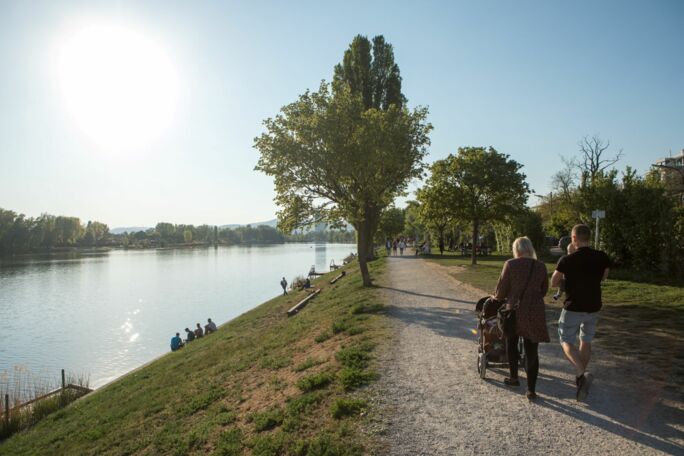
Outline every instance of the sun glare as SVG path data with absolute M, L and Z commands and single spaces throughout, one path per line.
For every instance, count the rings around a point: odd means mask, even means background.
M 163 48 L 147 37 L 130 29 L 116 26 L 90 26 L 78 30 L 64 41 L 58 52 L 58 70 L 61 89 L 65 99 L 66 108 L 83 131 L 100 146 L 110 149 L 136 148 L 159 137 L 171 122 L 176 106 L 178 87 L 177 73 Z

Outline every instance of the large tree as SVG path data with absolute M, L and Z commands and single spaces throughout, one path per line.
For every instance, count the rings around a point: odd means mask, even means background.
M 364 285 L 369 286 L 371 281 L 367 265 L 367 259 L 382 211 L 391 204 L 396 196 L 404 191 L 410 180 L 421 176 L 426 148 L 429 144 L 428 134 L 432 127 L 426 121 L 427 109 L 420 108 L 410 111 L 404 106 L 390 105 L 387 110 L 367 109 L 361 96 L 342 84 L 333 91 L 324 81 L 317 92 L 307 92 L 296 101 L 284 107 L 276 117 L 265 121 L 266 132 L 255 139 L 255 146 L 261 154 L 255 169 L 274 177 L 276 196 L 275 200 L 279 206 L 278 223 L 280 229 L 288 233 L 296 228 L 323 221 L 334 224 L 347 220 L 357 231 L 358 258 Z
M 419 189 L 416 193 L 417 199 L 420 204 L 419 209 L 420 219 L 427 228 L 437 234 L 440 248 L 440 253 L 443 254 L 444 239 L 446 230 L 457 220 L 457 212 L 453 210 L 453 193 L 451 188 L 447 186 L 445 181 L 430 178 L 424 187 Z
M 401 90 L 401 79 L 399 67 L 394 60 L 393 46 L 386 42 L 382 35 L 375 36 L 371 42 L 367 37 L 358 34 L 352 41 L 344 54 L 342 62 L 335 66 L 332 86 L 334 95 L 341 90 L 348 90 L 361 98 L 365 109 L 374 109 L 386 111 L 393 105 L 400 108 L 406 104 L 406 99 Z M 369 261 L 374 258 L 373 242 L 375 235 L 368 238 L 369 245 L 367 249 Z
M 522 165 L 511 159 L 505 154 L 501 154 L 491 147 L 460 147 L 457 154 L 435 162 L 431 167 L 431 175 L 425 188 L 440 187 L 445 193 L 444 199 L 449 202 L 451 212 L 459 217 L 472 223 L 472 240 L 473 238 L 472 265 L 477 263 L 476 251 L 475 247 L 478 243 L 480 226 L 486 222 L 501 221 L 524 209 L 530 190 L 525 180 L 526 176 L 520 172 Z

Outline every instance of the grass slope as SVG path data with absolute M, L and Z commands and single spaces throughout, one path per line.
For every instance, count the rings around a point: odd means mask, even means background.
M 362 387 L 375 379 L 372 352 L 387 330 L 379 313 L 383 308 L 374 290 L 362 288 L 357 264 L 346 267 L 347 275 L 333 286 L 328 283 L 334 272 L 314 282 L 323 292 L 296 316 L 288 318 L 285 311 L 305 296 L 303 291 L 273 299 L 222 326 L 217 333 L 194 342 L 178 352 L 170 353 L 43 420 L 28 431 L 16 435 L 0 445 L 0 454 L 73 455 L 175 454 L 334 455 L 362 454 L 367 443 L 360 428 L 367 405 Z M 380 260 L 371 264 L 371 271 L 376 276 L 382 273 L 384 262 Z
M 601 311 L 599 327 L 596 337 L 603 344 L 618 355 L 647 361 L 657 367 L 659 379 L 675 390 L 684 386 L 684 339 L 680 336 L 684 330 L 684 285 L 660 285 L 629 280 L 609 278 L 602 286 L 604 306 Z M 483 295 L 494 292 L 503 264 L 510 257 L 496 256 L 478 258 L 478 265 L 470 265 L 470 258 L 447 252 L 444 256 L 434 255 L 425 257 L 429 260 L 450 268 L 452 273 L 458 280 L 472 285 L 484 291 Z M 550 299 L 557 289 L 549 289 L 546 300 L 549 309 L 548 316 L 549 323 L 552 328 L 557 328 L 557 319 L 563 304 Z M 545 261 L 550 276 L 555 269 L 557 259 Z M 613 271 L 612 276 L 628 277 L 627 271 Z

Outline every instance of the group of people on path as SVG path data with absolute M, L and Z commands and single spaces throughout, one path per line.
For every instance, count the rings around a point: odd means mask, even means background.
M 587 370 L 591 357 L 591 342 L 595 335 L 599 312 L 602 306 L 601 283 L 609 275 L 610 259 L 605 253 L 590 247 L 591 231 L 587 225 L 580 224 L 573 227 L 568 253 L 559 260 L 551 279 L 551 286 L 559 288 L 558 297 L 564 291 L 565 298 L 558 324 L 559 338 L 564 354 L 575 370 L 576 398 L 581 401 L 587 398 L 594 376 Z M 523 337 L 527 378 L 527 396 L 530 401 L 536 399 L 536 384 L 539 368 L 538 343 L 550 342 L 546 321 L 544 298 L 548 291 L 549 283 L 546 265 L 538 260 L 532 243 L 526 236 L 515 240 L 513 244 L 513 258 L 504 264 L 494 296 L 497 301 L 506 301 L 506 309 L 515 309 L 515 333 L 506 335 L 506 345 L 510 376 L 503 380 L 506 385 L 515 387 L 520 385 L 518 374 L 518 338 Z
M 387 237 L 385 245 L 387 253 L 387 256 L 397 256 L 397 251 L 399 251 L 399 255 L 402 256 L 407 246 L 405 239 L 403 237 L 393 240 Z
M 196 328 L 194 331 L 189 329 L 190 328 L 185 328 L 186 336 L 185 342 L 180 336 L 180 333 L 177 332 L 174 337 L 172 337 L 170 345 L 172 351 L 175 351 L 181 348 L 186 344 L 191 342 L 206 335 L 208 335 L 216 331 L 217 327 L 210 317 L 208 318 L 207 323 L 202 330 L 200 323 L 196 323 Z

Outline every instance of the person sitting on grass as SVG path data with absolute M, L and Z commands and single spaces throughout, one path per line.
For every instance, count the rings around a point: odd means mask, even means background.
M 216 331 L 217 330 L 217 326 L 216 325 L 211 319 L 212 318 L 208 318 L 208 322 L 205 326 L 205 334 L 209 334 Z
M 311 288 L 311 282 L 309 278 L 306 278 L 304 282 L 303 287 L 304 289 L 308 289 Z
M 186 334 L 186 344 L 195 340 L 195 333 L 190 330 L 188 329 L 190 328 L 185 328 Z
M 200 338 L 203 337 L 204 333 L 200 323 L 197 323 L 196 325 L 196 329 L 194 330 L 195 336 L 196 338 Z
M 175 333 L 177 334 L 171 339 L 171 343 L 170 346 L 172 351 L 175 351 L 183 347 L 183 345 L 184 345 L 179 333 Z

